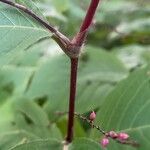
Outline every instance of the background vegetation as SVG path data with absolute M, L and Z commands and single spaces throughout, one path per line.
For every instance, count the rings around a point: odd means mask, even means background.
M 148 0 L 102 0 L 101 5 L 98 11 L 91 29 L 82 54 L 80 58 L 77 99 L 76 104 L 76 111 L 88 116 L 90 111 L 94 109 L 97 113 L 96 123 L 100 125 L 106 130 L 126 131 L 136 140 L 140 143 L 140 150 L 146 150 L 150 149 L 150 121 L 149 117 L 150 113 L 150 67 L 149 63 L 150 59 L 150 4 Z M 4 4 L 0 3 L 0 100 L 0 150 L 25 150 L 30 149 L 35 150 L 62 149 L 61 141 L 63 140 L 66 134 L 67 115 L 58 116 L 57 111 L 67 111 L 68 107 L 69 73 L 69 60 L 61 51 L 55 42 L 49 38 L 49 34 L 33 19 L 21 12 Z M 47 20 L 61 31 L 71 38 L 78 30 L 90 0 L 39 0 L 31 3 L 27 0 L 15 0 L 25 5 Z M 88 126 L 80 120 L 76 119 L 75 126 L 75 141 L 70 145 L 69 150 L 92 150 L 101 150 L 99 143 L 101 134 Z M 112 141 L 107 150 L 130 150 L 135 149 L 128 146 L 120 145 Z

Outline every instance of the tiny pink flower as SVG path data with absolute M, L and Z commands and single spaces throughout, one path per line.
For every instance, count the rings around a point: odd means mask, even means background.
M 124 132 L 118 134 L 118 139 L 121 140 L 125 140 L 129 138 L 129 135 L 126 133 L 122 133 Z
M 89 117 L 90 120 L 93 121 L 94 121 L 96 117 L 96 113 L 93 111 L 92 111 Z
M 111 130 L 108 134 L 108 136 L 110 136 L 112 138 L 117 138 L 118 136 L 118 134 L 116 132 L 112 131 Z
M 109 143 L 109 139 L 105 137 L 101 140 L 101 144 L 103 148 L 107 147 L 107 146 Z

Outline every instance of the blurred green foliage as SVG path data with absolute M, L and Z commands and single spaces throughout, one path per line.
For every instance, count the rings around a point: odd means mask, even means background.
M 118 131 L 124 130 L 130 133 L 141 145 L 140 150 L 146 150 L 150 149 L 149 143 L 150 137 L 150 125 L 149 116 L 150 94 L 149 96 L 150 87 L 149 83 L 150 79 L 150 67 L 149 63 L 150 59 L 150 2 L 147 0 L 103 0 L 101 4 L 92 25 L 80 59 L 78 83 L 76 106 L 76 111 L 80 113 L 87 114 L 92 110 L 96 110 L 98 112 L 96 123 L 102 125 L 104 129 L 108 130 L 115 129 Z M 55 113 L 58 111 L 67 111 L 68 106 L 69 88 L 69 60 L 61 51 L 55 42 L 50 39 L 50 33 L 47 31 L 34 20 L 22 12 L 18 11 L 3 4 L 0 4 L 0 84 L 0 150 L 22 150 L 30 149 L 35 150 L 62 149 L 62 141 L 66 134 L 67 115 L 60 116 Z M 70 38 L 78 31 L 90 0 L 36 0 L 32 1 L 24 0 L 17 0 L 15 1 L 28 7 L 61 31 Z M 75 141 L 69 146 L 69 150 L 92 150 L 99 150 L 102 148 L 96 143 L 100 140 L 101 134 L 97 131 L 93 131 L 80 120 L 76 119 L 75 128 Z M 112 142 L 107 150 L 130 150 L 132 148 L 117 144 Z M 9 30 L 8 26 L 13 28 Z

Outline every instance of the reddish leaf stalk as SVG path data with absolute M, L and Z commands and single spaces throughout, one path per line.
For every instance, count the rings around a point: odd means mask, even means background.
M 73 136 L 74 117 L 75 109 L 75 104 L 76 90 L 77 82 L 76 84 L 77 79 L 78 57 L 76 58 L 71 58 L 71 69 L 70 86 L 70 92 L 69 107 L 68 122 L 67 135 L 66 140 L 68 143 L 72 142 Z M 83 44 L 87 34 L 89 28 L 92 22 L 92 21 L 100 0 L 91 0 L 91 2 L 86 15 L 84 20 L 80 28 L 80 30 L 77 34 L 72 41 L 73 44 L 81 48 Z

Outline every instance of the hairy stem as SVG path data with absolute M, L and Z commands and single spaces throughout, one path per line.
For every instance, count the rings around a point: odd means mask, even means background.
M 76 58 L 71 58 L 71 69 L 70 92 L 69 107 L 68 122 L 67 135 L 66 140 L 68 143 L 72 142 L 73 136 L 74 117 L 75 109 L 75 105 L 76 87 L 77 74 L 78 62 L 78 57 Z M 100 0 L 91 0 L 91 2 L 86 15 L 80 28 L 80 30 L 77 34 L 73 39 L 72 41 L 71 41 L 73 45 L 75 45 L 81 49 L 82 46 L 86 37 L 88 29 L 90 26 L 97 8 L 99 1 Z

